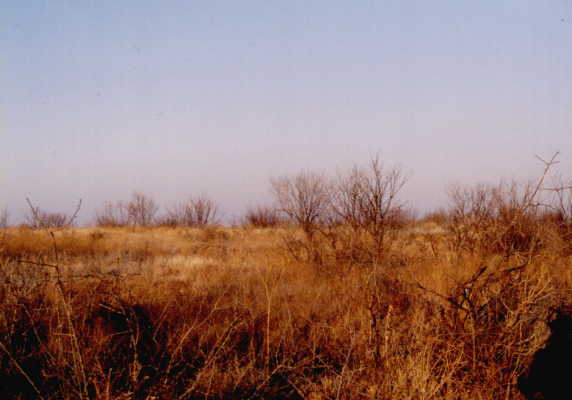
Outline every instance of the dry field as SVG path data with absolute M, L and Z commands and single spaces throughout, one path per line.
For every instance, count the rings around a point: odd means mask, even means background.
M 216 226 L 217 204 L 206 197 L 194 197 L 157 215 L 160 206 L 144 194 L 135 193 L 129 202 L 108 203 L 96 213 L 94 228 L 73 228 L 82 201 L 71 216 L 47 212 L 28 201 L 30 212 L 25 226 L 13 227 L 0 223 L 0 394 L 9 399 L 412 399 L 488 399 L 561 399 L 559 390 L 569 390 L 567 373 L 558 367 L 572 356 L 572 183 L 547 183 L 558 153 L 545 163 L 539 179 L 529 182 L 502 181 L 496 185 L 456 186 L 449 191 L 449 208 L 418 219 L 398 198 L 407 180 L 399 168 L 385 169 L 378 158 L 332 177 L 307 171 L 270 180 L 276 205 L 249 209 L 242 222 L 233 227 Z
M 499 241 L 490 236 L 491 227 L 472 227 L 437 219 L 411 222 L 390 231 L 381 254 L 372 241 L 340 226 L 308 236 L 303 229 L 292 226 L 257 228 L 247 226 L 190 228 L 151 227 L 42 229 L 6 228 L 0 231 L 0 391 L 4 398 L 92 399 L 524 399 L 516 387 L 519 376 L 525 372 L 536 351 L 544 345 L 554 308 L 572 301 L 572 263 L 568 241 L 548 219 L 534 221 L 534 231 L 502 231 Z

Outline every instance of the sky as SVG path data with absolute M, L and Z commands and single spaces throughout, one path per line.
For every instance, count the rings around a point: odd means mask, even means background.
M 447 205 L 447 185 L 497 181 L 502 178 L 530 179 L 540 174 L 543 166 L 534 156 L 548 157 L 560 150 L 558 173 L 572 180 L 572 0 L 455 0 L 303 1 L 246 0 L 242 1 L 54 0 L 3 0 L 0 21 L 0 210 L 7 207 L 12 224 L 21 222 L 28 211 L 25 197 L 45 210 L 72 213 L 79 198 L 83 199 L 80 221 L 88 224 L 105 201 L 127 200 L 134 191 L 143 192 L 165 207 L 200 193 L 216 200 L 228 221 L 239 217 L 247 207 L 271 202 L 269 178 L 308 170 L 335 174 L 379 154 L 387 166 L 399 165 L 409 178 L 402 197 L 414 208 L 424 211 Z

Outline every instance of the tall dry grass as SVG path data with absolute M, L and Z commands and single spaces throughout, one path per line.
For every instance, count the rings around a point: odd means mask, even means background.
M 432 221 L 401 226 L 394 234 L 382 260 L 375 264 L 333 255 L 319 260 L 295 257 L 289 243 L 308 240 L 300 229 L 292 227 L 262 229 L 253 227 L 68 229 L 55 232 L 21 228 L 3 229 L 0 240 L 0 391 L 5 398 L 82 399 L 234 399 L 238 398 L 285 399 L 521 399 L 515 385 L 548 335 L 547 322 L 553 308 L 570 301 L 571 262 L 564 238 L 546 220 L 538 234 L 544 244 L 533 252 L 506 254 L 484 246 L 474 250 L 454 246 L 455 232 Z M 325 235 L 312 242 L 315 251 L 332 252 L 332 246 Z M 377 246 L 365 240 L 355 246 Z
M 556 188 L 558 218 L 547 215 L 542 201 L 543 183 L 556 156 L 552 157 L 539 181 L 523 185 L 514 183 L 453 189 L 450 209 L 415 222 L 397 196 L 406 181 L 398 169 L 383 170 L 377 158 L 365 169 L 356 168 L 332 183 L 320 175 L 305 173 L 272 181 L 279 207 L 291 224 L 274 224 L 275 212 L 256 211 L 245 226 L 232 227 L 133 224 L 127 227 L 100 227 L 91 229 L 3 228 L 0 233 L 0 391 L 5 398 L 78 399 L 488 399 L 522 399 L 517 386 L 524 381 L 529 398 L 546 393 L 546 384 L 536 385 L 538 373 L 526 374 L 535 352 L 545 344 L 551 319 L 572 304 L 569 222 L 569 188 Z

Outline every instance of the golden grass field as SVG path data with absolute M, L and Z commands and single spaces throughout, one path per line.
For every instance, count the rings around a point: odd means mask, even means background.
M 0 388 L 4 398 L 93 399 L 524 399 L 516 387 L 517 381 L 547 337 L 551 310 L 570 300 L 572 265 L 567 243 L 547 224 L 540 229 L 542 242 L 534 251 L 503 254 L 481 247 L 466 249 L 455 248 L 452 231 L 440 221 L 413 221 L 395 231 L 382 257 L 369 264 L 332 251 L 321 237 L 309 244 L 299 228 L 288 226 L 269 228 L 238 227 L 170 228 L 163 227 L 35 229 L 16 227 L 0 230 Z M 303 257 L 304 249 L 321 252 L 321 258 Z

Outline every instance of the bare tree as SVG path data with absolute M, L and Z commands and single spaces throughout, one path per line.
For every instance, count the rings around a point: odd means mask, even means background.
M 319 174 L 303 172 L 291 177 L 282 177 L 271 181 L 273 190 L 279 210 L 302 228 L 306 236 L 306 241 L 289 240 L 289 249 L 299 258 L 307 258 L 320 265 L 330 260 L 338 264 L 348 262 L 352 264 L 375 264 L 379 262 L 396 228 L 405 222 L 408 212 L 398 197 L 407 180 L 399 167 L 384 169 L 379 157 L 374 157 L 366 167 L 354 166 L 347 174 L 340 174 L 336 180 L 331 180 Z
M 493 194 L 495 190 L 492 186 L 481 183 L 471 187 L 465 187 L 458 185 L 451 186 L 448 191 L 448 195 L 451 207 L 449 212 L 450 218 L 454 221 L 463 221 L 468 218 L 479 220 L 486 220 L 493 217 Z
M 110 202 L 106 202 L 102 208 L 96 211 L 96 224 L 99 226 L 118 227 L 125 226 L 149 226 L 156 222 L 156 217 L 159 207 L 153 199 L 142 193 L 134 192 L 131 198 L 128 202 L 118 201 L 114 203 Z
M 148 226 L 154 223 L 155 217 L 159 208 L 156 202 L 151 198 L 142 193 L 136 192 L 132 194 L 132 198 L 125 206 L 128 220 L 130 225 L 139 226 Z
M 384 243 L 389 232 L 401 223 L 405 214 L 404 204 L 398 200 L 398 195 L 408 181 L 399 167 L 384 169 L 379 157 L 375 156 L 366 168 L 355 166 L 346 174 L 339 177 L 335 187 L 335 194 L 333 202 L 333 210 L 342 223 L 349 226 L 355 233 L 365 233 L 373 239 L 376 253 L 379 257 L 384 249 Z
M 115 203 L 110 202 L 106 202 L 102 208 L 97 210 L 95 220 L 97 226 L 114 227 L 118 227 L 125 226 L 129 225 L 129 221 L 127 213 L 125 204 L 120 201 Z
M 293 176 L 284 176 L 271 180 L 271 187 L 277 203 L 279 211 L 283 213 L 291 220 L 300 225 L 309 238 L 313 236 L 318 224 L 324 221 L 329 211 L 330 207 L 331 184 L 329 183 L 327 178 L 319 174 L 308 172 L 301 172 Z
M 25 198 L 30 209 L 30 214 L 26 218 L 27 224 L 34 228 L 60 228 L 73 226 L 77 217 L 78 217 L 82 204 L 82 200 L 80 199 L 74 212 L 74 213 L 69 216 L 63 213 L 49 212 L 42 210 L 38 206 L 34 206 L 29 198 Z
M 203 195 L 198 197 L 190 199 L 187 205 L 186 216 L 191 225 L 197 225 L 202 226 L 210 224 L 215 222 L 217 217 L 218 211 L 218 207 L 214 201 Z
M 167 211 L 167 215 L 164 219 L 165 223 L 169 225 L 199 226 L 203 226 L 216 223 L 219 211 L 218 205 L 215 202 L 204 195 L 196 197 L 191 197 L 187 202 L 179 204 Z

